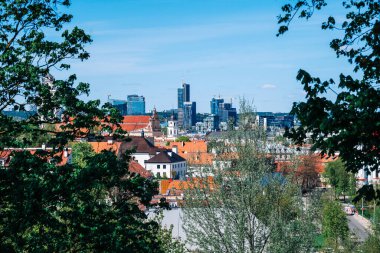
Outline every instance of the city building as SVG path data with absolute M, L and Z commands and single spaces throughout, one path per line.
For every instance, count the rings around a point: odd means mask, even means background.
M 212 101 L 211 99 L 210 104 L 211 114 L 218 115 L 219 109 L 219 104 L 224 103 L 224 99 L 220 98 L 212 98 Z
M 127 114 L 130 115 L 144 115 L 145 113 L 145 98 L 144 96 L 140 96 L 133 94 L 135 95 L 128 95 L 127 98 Z
M 188 129 L 195 125 L 196 121 L 196 102 L 184 102 L 184 109 L 183 107 L 184 113 L 183 124 L 183 128 Z
M 188 129 L 195 125 L 196 121 L 196 102 L 190 102 L 190 84 L 184 83 L 183 82 L 182 87 L 183 88 L 178 88 L 178 94 L 177 92 L 178 98 L 178 126 L 185 129 Z
M 108 101 L 114 108 L 118 109 L 122 117 L 128 115 L 127 108 L 127 102 L 126 100 L 116 99 L 108 99 Z
M 282 113 L 262 112 L 257 112 L 256 120 L 257 124 L 267 130 L 272 130 L 276 128 L 286 128 L 286 127 L 290 128 L 294 126 L 294 122 L 295 120 L 293 115 L 290 115 L 286 113 Z
M 167 178 L 180 179 L 184 179 L 187 171 L 187 164 L 186 160 L 174 152 L 172 151 L 162 151 L 157 153 L 155 156 L 145 162 L 145 168 L 158 178 Z
M 167 133 L 167 137 L 170 138 L 176 138 L 178 135 L 178 121 L 175 119 L 174 114 L 173 114 L 168 122 Z
M 182 109 L 183 108 L 184 98 L 183 92 L 183 88 L 178 88 L 177 93 L 178 98 L 177 96 L 178 104 L 178 109 Z
M 190 84 L 183 83 L 182 85 L 183 93 L 183 102 L 190 102 Z
M 237 113 L 236 108 L 234 108 L 232 107 L 232 103 L 220 103 L 218 109 L 219 122 L 224 122 L 228 124 L 231 123 L 233 123 L 233 125 L 236 125 L 237 119 Z

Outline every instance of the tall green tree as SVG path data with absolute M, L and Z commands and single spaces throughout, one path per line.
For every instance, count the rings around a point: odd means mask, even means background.
M 347 172 L 344 163 L 341 159 L 337 159 L 336 161 L 330 162 L 327 164 L 326 169 L 324 175 L 328 180 L 329 184 L 334 188 L 335 195 L 339 196 L 343 194 L 345 198 L 346 194 L 354 194 L 356 190 L 356 181 L 355 177 L 351 172 Z
M 341 205 L 334 201 L 327 201 L 324 203 L 323 212 L 322 228 L 324 237 L 327 243 L 327 246 L 331 246 L 337 253 L 339 246 L 343 245 L 344 241 L 348 238 L 349 232 L 348 224 L 346 215 L 342 209 Z
M 33 154 L 23 148 L 13 152 L 9 168 L 0 170 L 0 252 L 163 252 L 162 241 L 158 236 L 160 226 L 156 221 L 148 220 L 141 207 L 148 206 L 152 197 L 157 191 L 157 183 L 128 172 L 128 153 L 119 159 L 110 151 L 94 154 L 82 149 L 82 157 L 73 163 L 58 166 L 68 142 L 77 137 L 86 137 L 90 134 L 95 134 L 94 129 L 110 130 L 114 137 L 123 132 L 117 127 L 119 118 L 117 111 L 105 106 L 101 108 L 98 100 L 85 102 L 79 99 L 79 95 L 89 95 L 89 84 L 78 81 L 75 74 L 70 74 L 65 80 L 56 80 L 49 74 L 52 69 L 69 70 L 68 61 L 74 59 L 85 60 L 90 56 L 83 47 L 92 40 L 84 31 L 76 27 L 66 31 L 65 26 L 73 17 L 65 12 L 70 4 L 70 0 L 0 0 L 0 149 L 7 147 L 27 147 L 44 139 L 52 149 L 38 151 Z M 7 110 L 24 111 L 32 108 L 38 111 L 21 120 L 6 116 L 3 112 Z M 112 133 L 114 127 L 109 124 L 116 124 L 116 130 Z
M 313 147 L 331 155 L 338 151 L 346 165 L 346 169 L 354 173 L 365 167 L 371 171 L 379 170 L 380 160 L 380 131 L 380 92 L 379 88 L 380 78 L 380 66 L 379 61 L 380 53 L 380 3 L 376 0 L 351 0 L 342 2 L 342 7 L 347 14 L 339 19 L 331 15 L 322 25 L 322 29 L 327 30 L 339 31 L 336 38 L 330 42 L 330 47 L 336 53 L 337 57 L 345 57 L 352 66 L 354 73 L 341 73 L 338 81 L 331 79 L 324 81 L 302 69 L 298 71 L 297 80 L 301 82 L 306 93 L 306 101 L 294 103 L 291 113 L 297 116 L 301 123 L 301 127 L 292 129 L 286 134 L 298 143 L 302 143 L 309 132 L 313 141 Z M 280 25 L 279 34 L 283 34 L 288 30 L 291 23 L 295 18 L 307 19 L 311 18 L 314 12 L 323 8 L 328 8 L 328 0 L 298 0 L 292 3 L 285 4 L 282 8 L 282 14 L 277 18 Z M 329 99 L 324 95 L 331 91 L 336 94 L 335 99 Z
M 311 204 L 305 210 L 301 197 L 301 189 L 289 179 L 280 174 L 274 172 L 273 162 L 267 155 L 265 136 L 265 132 L 255 126 L 255 117 L 250 107 L 246 108 L 241 107 L 239 130 L 226 131 L 221 139 L 214 140 L 213 149 L 216 154 L 216 160 L 210 168 L 202 170 L 203 175 L 187 182 L 189 186 L 185 193 L 184 212 L 183 216 L 184 226 L 189 243 L 202 252 L 308 252 L 312 250 L 316 228 L 313 222 L 315 214 Z
M 72 163 L 75 164 L 80 167 L 86 167 L 88 163 L 88 160 L 92 158 L 95 154 L 95 153 L 92 147 L 89 143 L 85 142 L 80 142 L 78 143 L 74 143 L 72 147 Z

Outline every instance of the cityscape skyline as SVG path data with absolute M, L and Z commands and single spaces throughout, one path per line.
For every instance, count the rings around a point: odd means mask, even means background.
M 342 59 L 336 59 L 334 52 L 329 49 L 329 43 L 334 34 L 327 31 L 321 31 L 320 25 L 329 15 L 331 11 L 343 13 L 339 3 L 331 3 L 308 22 L 302 23 L 295 21 L 285 36 L 275 37 L 278 27 L 276 17 L 280 12 L 282 1 L 249 1 L 245 0 L 233 1 L 178 1 L 170 0 L 118 1 L 112 0 L 108 2 L 83 0 L 79 2 L 73 2 L 70 11 L 75 16 L 71 25 L 81 27 L 95 40 L 87 48 L 91 56 L 88 61 L 80 62 L 73 61 L 70 73 L 76 73 L 80 81 L 89 82 L 91 86 L 90 99 L 99 99 L 106 103 L 108 94 L 115 99 L 121 99 L 128 94 L 142 94 L 146 99 L 146 112 L 151 111 L 155 107 L 160 111 L 177 107 L 176 95 L 178 86 L 184 82 L 192 84 L 192 101 L 197 102 L 197 110 L 203 113 L 209 111 L 209 100 L 220 96 L 237 107 L 241 97 L 252 100 L 258 111 L 289 112 L 293 102 L 303 100 L 304 94 L 302 87 L 296 80 L 297 71 L 302 68 L 324 79 L 336 78 L 339 72 L 352 73 L 350 65 Z M 67 73 L 52 73 L 59 78 L 67 77 Z M 330 90 L 326 96 L 335 96 Z

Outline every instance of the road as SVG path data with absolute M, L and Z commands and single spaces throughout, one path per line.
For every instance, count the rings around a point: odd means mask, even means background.
M 356 214 L 351 216 L 352 215 L 347 216 L 349 228 L 351 232 L 352 232 L 355 234 L 359 241 L 364 241 L 368 238 L 369 234 L 370 226 L 370 222 L 366 219 L 359 215 Z

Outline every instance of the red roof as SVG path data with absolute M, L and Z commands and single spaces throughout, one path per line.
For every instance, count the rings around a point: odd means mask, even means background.
M 133 173 L 136 173 L 145 178 L 151 178 L 152 176 L 152 174 L 144 168 L 137 162 L 133 160 L 129 162 L 129 171 Z
M 120 126 L 124 131 L 131 132 L 129 131 L 134 131 L 148 127 L 150 120 L 150 116 L 146 116 L 140 115 L 138 116 L 124 116 L 122 122 L 121 121 Z

